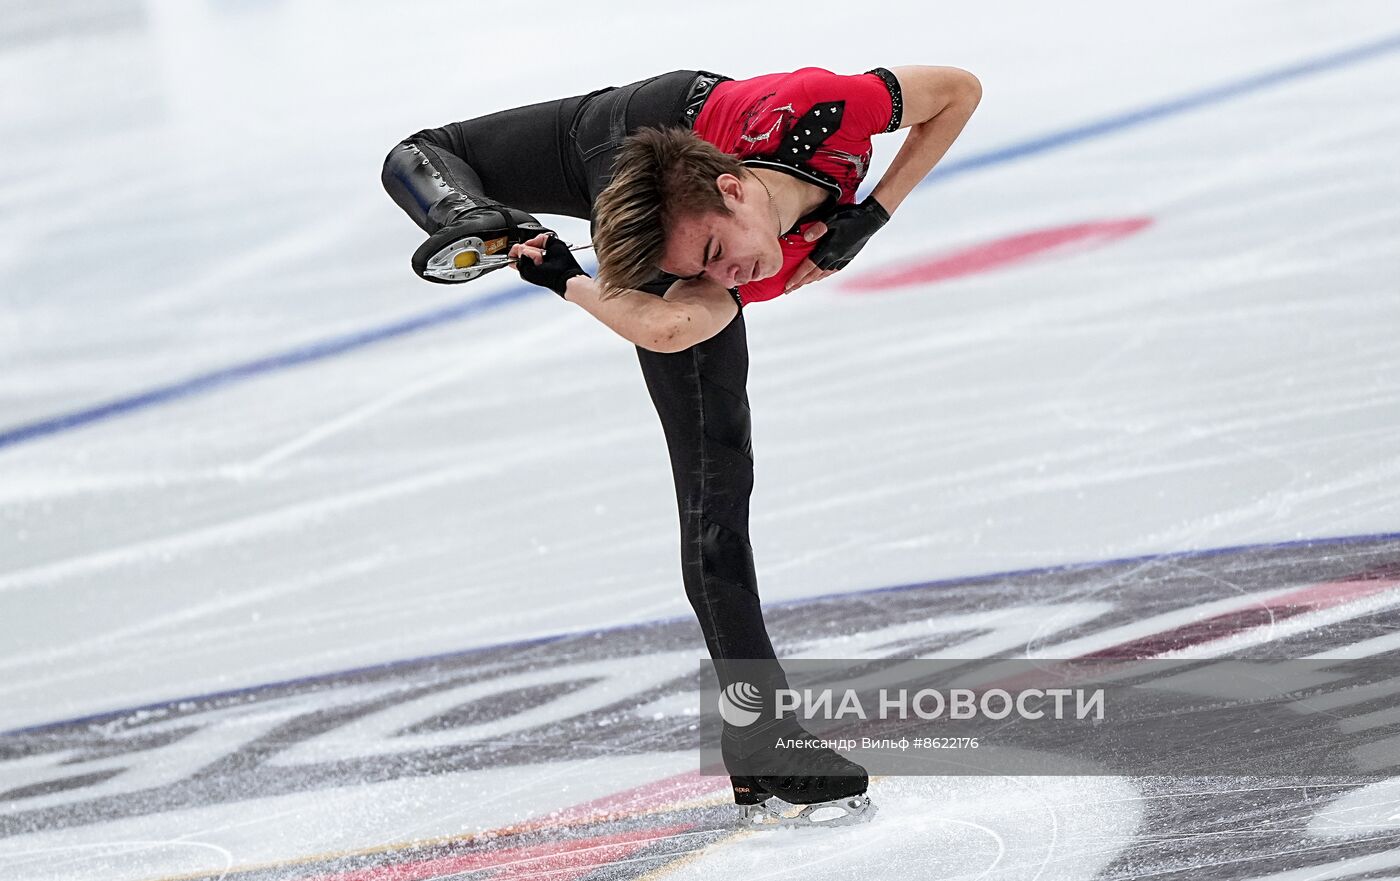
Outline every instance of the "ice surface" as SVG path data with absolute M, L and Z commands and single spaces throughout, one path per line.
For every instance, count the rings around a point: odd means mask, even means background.
M 873 3 L 793 14 L 780 5 L 549 4 L 490 13 L 440 2 L 65 0 L 0 8 L 0 433 L 466 302 L 505 300 L 414 331 L 0 447 L 0 731 L 218 692 L 595 628 L 674 620 L 674 652 L 701 651 L 679 581 L 670 464 L 630 347 L 581 312 L 499 273 L 463 289 L 424 285 L 406 267 L 420 234 L 380 191 L 379 161 L 398 138 L 423 127 L 691 66 L 741 77 L 813 64 L 844 72 L 918 63 L 961 65 L 982 79 L 984 101 L 945 165 L 988 159 L 916 191 L 844 275 L 747 310 L 757 471 L 752 532 L 764 596 L 776 608 L 822 595 L 1144 555 L 1394 532 L 1399 528 L 1400 295 L 1400 9 L 1378 0 L 1173 5 Z M 771 859 L 761 876 L 845 877 L 877 852 L 894 877 L 1329 877 L 1395 870 L 1393 788 L 1259 783 L 1260 808 L 1248 785 L 1075 778 L 882 782 L 879 819 L 821 840 L 725 836 L 713 785 L 681 816 L 696 843 L 687 863 L 648 862 L 621 839 L 599 845 L 619 877 L 655 867 L 700 878 Z M 141 774 L 198 775 L 201 758 L 237 756 L 229 716 L 140 765 L 0 737 L 0 821 L 47 804 L 90 814 L 0 837 L 0 878 L 146 878 L 238 868 L 506 827 L 693 768 L 685 753 L 639 744 L 608 760 L 559 748 L 551 761 L 362 780 L 355 773 L 285 793 L 219 768 L 248 789 L 230 801 L 194 792 L 132 814 Z M 1237 579 L 1188 561 L 1115 570 L 1058 598 L 995 580 L 979 600 L 881 621 L 879 593 L 861 630 L 775 630 L 791 652 L 940 651 L 1079 651 L 1156 634 L 1232 607 Z M 1382 597 L 1230 636 L 1216 651 L 1394 651 L 1392 604 Z M 1050 229 L 1130 221 L 1133 233 L 1075 242 L 993 268 L 874 293 L 843 286 L 878 268 L 916 266 Z M 1313 583 L 1298 560 L 1248 591 L 1255 598 Z M 646 712 L 682 724 L 684 695 L 651 695 Z M 127 807 L 78 808 L 87 787 L 108 786 Z M 874 181 L 904 136 L 877 137 Z M 514 871 L 566 877 L 536 851 Z M 1300 866 L 1308 841 L 1351 848 Z M 1373 53 L 1317 68 L 1297 67 L 1366 45 Z M 1144 808 L 1170 799 L 1181 807 L 1171 825 Z M 565 238 L 586 239 L 585 223 L 554 218 Z M 54 790 L 56 774 L 112 775 Z M 1345 640 L 1309 642 L 1320 627 L 1344 628 Z M 1318 557 L 1345 561 L 1347 545 L 1326 545 Z

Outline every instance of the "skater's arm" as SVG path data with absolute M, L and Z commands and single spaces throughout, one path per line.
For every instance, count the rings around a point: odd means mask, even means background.
M 863 205 L 838 209 L 849 217 L 834 219 L 830 223 L 855 222 L 848 234 L 818 245 L 811 255 L 799 264 L 788 280 L 785 293 L 829 276 L 847 264 L 864 243 L 889 217 L 941 159 L 961 132 L 980 101 L 982 92 L 980 81 L 972 74 L 959 68 L 927 66 L 903 66 L 892 69 L 902 92 L 903 112 L 900 127 L 910 129 L 906 139 L 871 194 Z M 820 240 L 831 230 L 829 223 L 818 222 L 805 231 L 806 238 Z M 842 238 L 854 240 L 854 245 L 843 245 Z
M 980 81 L 969 72 L 954 67 L 904 66 L 891 69 L 900 83 L 904 104 L 903 126 L 911 130 L 872 194 L 890 215 L 942 158 L 963 129 L 980 101 L 982 92 Z
M 633 344 L 655 352 L 679 352 L 716 335 L 732 321 L 739 308 L 729 291 L 717 283 L 705 279 L 683 280 L 673 283 L 664 297 L 638 290 L 623 289 L 604 299 L 598 284 L 588 276 L 577 276 L 568 280 L 564 298 L 575 303 Z
M 734 295 L 721 285 L 705 279 L 680 280 L 671 285 L 664 296 L 631 289 L 616 290 L 604 298 L 600 285 L 580 268 L 567 247 L 547 232 L 524 242 L 513 245 L 508 253 L 525 280 L 544 286 L 581 307 L 633 344 L 655 352 L 678 352 L 714 336 L 731 322 L 739 309 Z

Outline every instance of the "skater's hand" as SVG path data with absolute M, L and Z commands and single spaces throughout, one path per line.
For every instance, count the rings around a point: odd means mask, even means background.
M 889 215 L 872 194 L 859 204 L 842 206 L 832 214 L 825 224 L 814 224 L 804 236 L 811 241 L 813 231 L 819 226 L 825 227 L 820 234 L 821 239 L 808 258 L 801 263 L 789 282 L 788 292 L 846 267 L 870 238 L 889 220 Z
M 784 293 L 788 293 L 797 289 L 806 284 L 820 280 L 834 273 L 837 270 L 824 270 L 817 268 L 810 256 L 799 264 L 785 286 Z M 826 233 L 828 229 L 827 225 L 821 221 L 817 221 L 809 226 L 802 235 L 806 241 L 814 241 Z
M 512 245 L 508 255 L 516 260 L 516 267 L 524 281 L 550 289 L 561 297 L 565 296 L 567 280 L 578 275 L 586 276 L 569 247 L 550 233 L 544 233 L 525 242 Z

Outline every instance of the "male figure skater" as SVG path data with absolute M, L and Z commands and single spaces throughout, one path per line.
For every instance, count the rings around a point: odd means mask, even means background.
M 414 271 L 431 282 L 461 282 L 477 276 L 483 258 L 506 252 L 524 278 L 578 305 L 634 344 L 668 443 L 680 514 L 683 581 L 723 686 L 734 681 L 724 662 L 735 659 L 773 661 L 765 690 L 785 684 L 761 615 L 748 523 L 753 466 L 746 387 L 748 358 L 742 307 L 798 289 L 844 268 L 948 150 L 981 99 L 980 82 L 966 70 L 911 65 L 846 76 L 815 67 L 739 80 L 704 71 L 678 70 L 615 88 L 504 111 L 418 132 L 397 145 L 385 160 L 382 181 L 391 198 L 430 236 L 411 258 Z M 738 804 L 759 806 L 773 795 L 796 805 L 841 805 L 854 821 L 869 808 L 865 770 L 829 749 L 787 753 L 774 743 L 806 734 L 791 718 L 745 728 L 725 725 L 723 752 Z M 599 265 L 597 279 L 587 276 L 566 246 L 534 217 L 537 212 L 589 218 Z M 872 136 L 909 128 L 906 140 L 871 195 L 856 204 L 855 192 L 870 167 Z

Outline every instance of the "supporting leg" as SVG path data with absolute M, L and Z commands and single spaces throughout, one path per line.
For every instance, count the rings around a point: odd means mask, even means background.
M 749 504 L 754 475 L 750 431 L 750 414 L 746 390 L 748 357 L 744 320 L 741 313 L 717 336 L 679 353 L 659 353 L 637 348 L 642 370 L 665 432 L 672 465 L 680 517 L 682 573 L 686 591 L 724 686 L 734 680 L 723 662 L 732 659 L 774 660 L 768 683 L 753 683 L 767 688 L 786 687 L 762 617 L 749 531 Z

